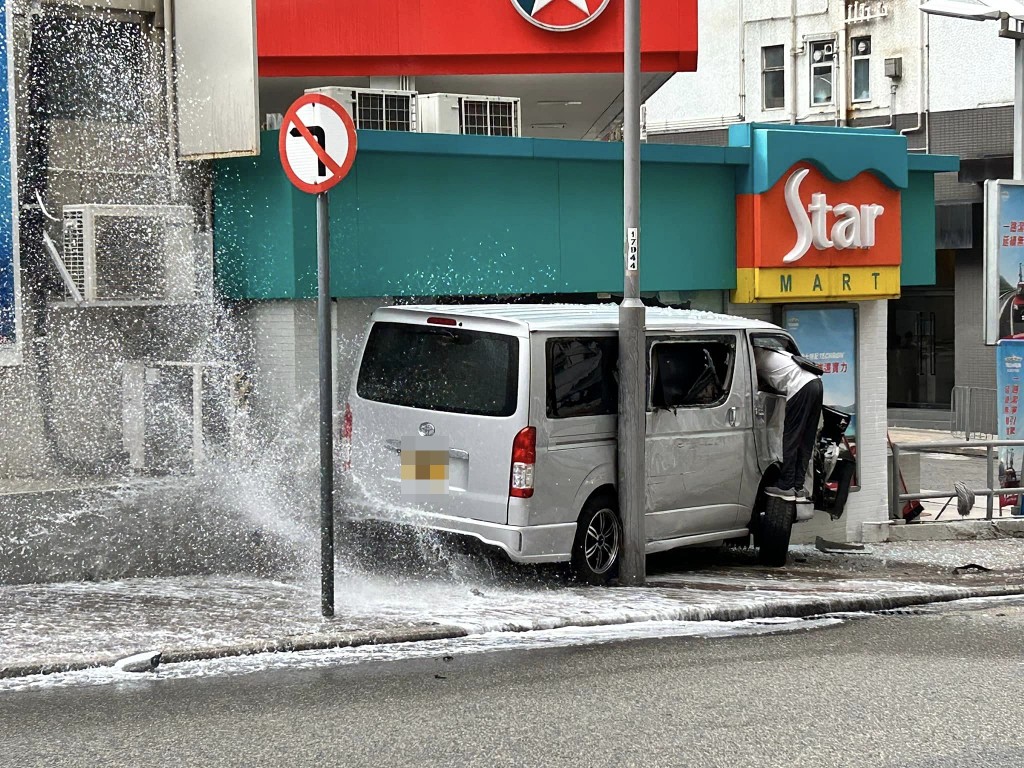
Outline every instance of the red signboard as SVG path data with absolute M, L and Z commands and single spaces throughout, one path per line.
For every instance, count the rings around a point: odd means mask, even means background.
M 603 9 L 601 0 L 320 0 L 257 0 L 259 67 L 262 77 L 578 73 L 622 72 L 623 66 L 623 0 L 610 0 Z M 695 71 L 697 63 L 697 0 L 644 0 L 642 26 L 642 69 L 652 72 Z M 558 32 L 544 26 L 572 26 L 573 13 L 585 20 L 584 6 L 594 18 L 578 28 Z

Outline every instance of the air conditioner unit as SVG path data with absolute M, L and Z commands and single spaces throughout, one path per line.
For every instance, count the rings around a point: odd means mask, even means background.
M 367 89 L 332 86 L 305 90 L 306 93 L 318 93 L 329 97 L 338 102 L 352 117 L 357 130 L 386 130 L 408 132 L 418 131 L 417 120 L 416 92 L 403 90 Z
M 197 256 L 194 215 L 188 206 L 86 204 L 65 206 L 63 210 L 63 261 L 69 275 L 84 301 L 114 301 L 118 302 L 169 303 L 195 300 L 197 292 Z
M 193 472 L 208 459 L 210 452 L 230 447 L 242 432 L 242 421 L 234 402 L 237 374 L 232 366 L 218 362 L 128 362 L 123 366 L 122 425 L 122 440 L 132 471 L 149 474 L 169 474 Z
M 520 137 L 521 133 L 520 98 L 436 93 L 417 96 L 421 132 L 431 133 Z

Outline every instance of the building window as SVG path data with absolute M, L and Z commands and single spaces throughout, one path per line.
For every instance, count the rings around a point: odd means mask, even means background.
M 784 46 L 780 45 L 762 47 L 762 82 L 763 108 L 767 110 L 785 108 L 785 77 Z
M 816 106 L 829 105 L 833 103 L 835 60 L 834 62 L 835 45 L 834 40 L 823 41 L 811 43 L 810 51 L 811 63 L 811 105 Z
M 871 38 L 866 36 L 852 39 L 851 51 L 852 55 L 852 102 L 866 102 L 871 100 L 870 79 Z

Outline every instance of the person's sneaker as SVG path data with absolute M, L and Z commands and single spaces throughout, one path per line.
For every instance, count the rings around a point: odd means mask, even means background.
M 782 499 L 788 501 L 795 501 L 797 497 L 795 491 L 792 489 L 784 489 L 774 486 L 765 488 L 766 495 Z

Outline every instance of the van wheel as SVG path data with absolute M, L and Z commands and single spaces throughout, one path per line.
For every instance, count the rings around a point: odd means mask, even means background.
M 580 515 L 572 553 L 572 569 L 576 580 L 593 585 L 604 585 L 617 576 L 621 549 L 622 529 L 619 518 L 617 501 L 610 495 L 600 495 L 589 500 Z
M 757 538 L 759 547 L 758 558 L 761 564 L 771 567 L 783 567 L 786 563 L 791 533 L 795 515 L 795 504 L 769 495 L 766 499 L 765 511 L 760 521 Z

